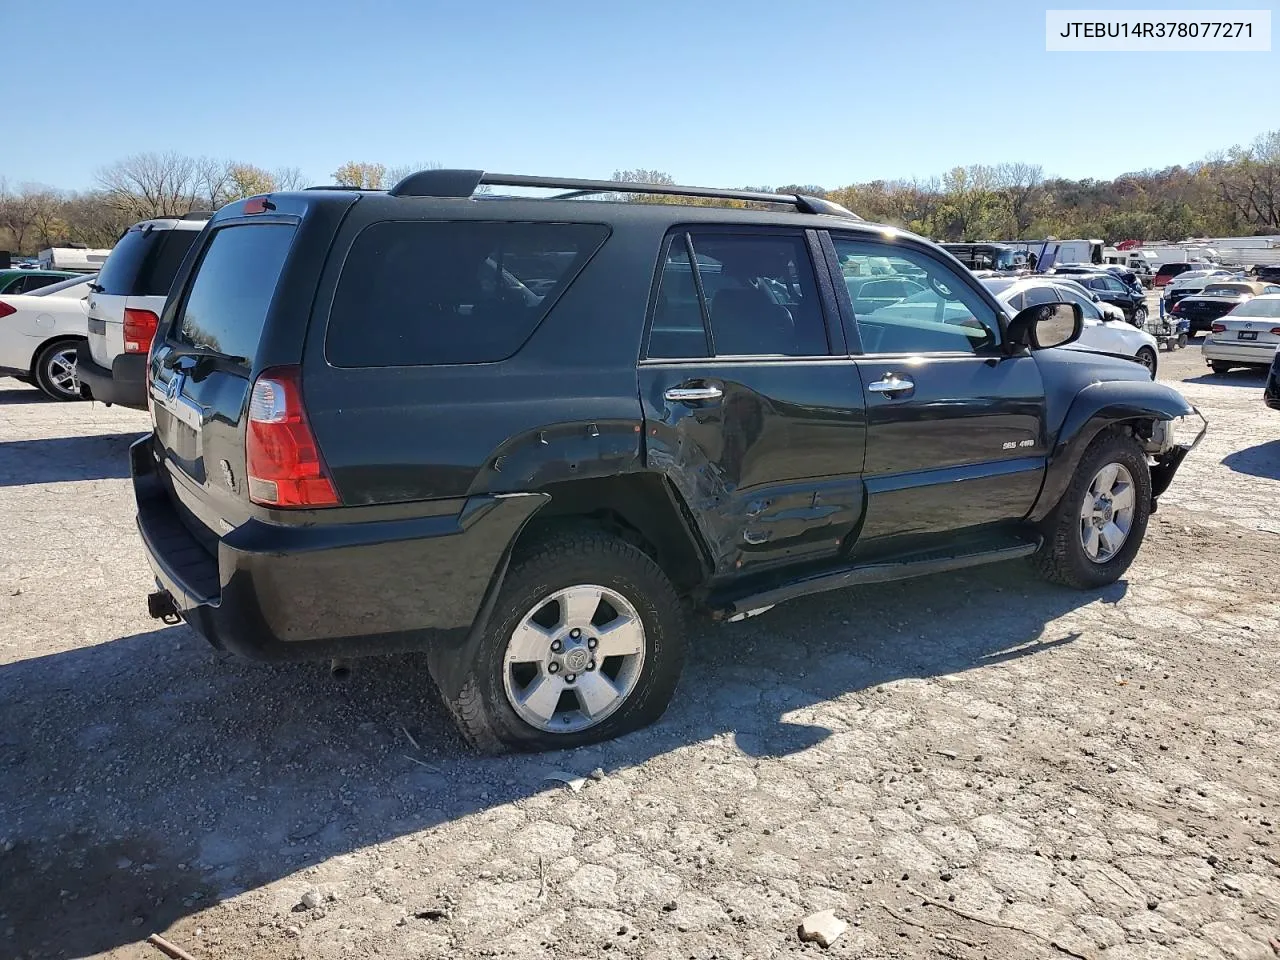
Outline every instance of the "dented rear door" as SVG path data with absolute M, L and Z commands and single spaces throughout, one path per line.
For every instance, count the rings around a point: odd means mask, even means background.
M 839 555 L 859 523 L 863 506 L 862 471 L 866 434 L 862 392 L 856 369 L 846 355 L 830 292 L 818 279 L 811 258 L 817 240 L 804 231 L 713 229 L 700 225 L 697 229 L 673 231 L 664 244 L 663 267 L 651 310 L 646 351 L 639 373 L 648 467 L 664 472 L 681 493 L 711 550 L 717 576 L 761 572 L 779 564 L 828 560 Z

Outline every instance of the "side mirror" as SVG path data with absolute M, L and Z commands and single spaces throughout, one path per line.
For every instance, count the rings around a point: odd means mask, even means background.
M 1083 311 L 1079 305 L 1065 302 L 1057 302 L 1029 307 L 1019 312 L 1009 324 L 1008 335 L 1012 346 L 1029 346 L 1033 349 L 1045 349 L 1066 345 L 1078 339 L 1083 329 Z

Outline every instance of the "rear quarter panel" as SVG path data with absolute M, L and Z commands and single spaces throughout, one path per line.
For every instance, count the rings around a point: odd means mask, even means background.
M 378 220 L 496 219 L 471 201 L 420 201 L 372 196 L 363 198 L 337 237 L 317 295 L 304 357 L 304 387 L 308 414 L 340 495 L 347 504 L 372 504 L 477 494 L 533 491 L 558 480 L 611 476 L 642 468 L 642 418 L 636 370 L 652 273 L 662 235 L 661 224 L 616 228 L 519 351 L 508 359 L 492 363 L 350 368 L 333 366 L 325 355 L 325 331 L 343 260 L 360 230 Z M 590 205 L 584 205 L 581 221 L 591 222 Z

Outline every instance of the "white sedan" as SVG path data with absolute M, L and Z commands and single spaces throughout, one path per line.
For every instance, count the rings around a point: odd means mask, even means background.
M 1280 294 L 1264 294 L 1243 302 L 1226 315 L 1214 321 L 1202 345 L 1203 357 L 1215 374 L 1224 374 L 1236 367 L 1246 367 L 1264 372 L 1270 368 L 1280 348 Z
M 1033 276 L 1020 278 L 989 278 L 981 281 L 1013 315 L 1026 307 L 1039 303 L 1064 301 L 1080 305 L 1083 315 L 1083 328 L 1080 338 L 1065 349 L 1103 352 L 1131 357 L 1146 366 L 1154 379 L 1157 367 L 1158 345 L 1154 337 L 1124 320 L 1122 312 L 1117 319 L 1109 310 L 1105 315 L 1101 308 L 1110 305 L 1096 302 L 1088 291 L 1065 276 L 1040 277 Z
M 80 400 L 81 394 L 76 372 L 76 349 L 79 342 L 88 339 L 87 299 L 94 276 L 72 277 L 29 294 L 0 297 L 0 375 L 9 375 L 35 385 L 51 398 L 58 400 Z

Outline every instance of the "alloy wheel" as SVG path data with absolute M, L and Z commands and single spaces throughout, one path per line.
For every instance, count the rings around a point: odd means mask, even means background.
M 503 684 L 510 706 L 523 721 L 538 729 L 556 733 L 574 733 L 593 727 L 615 712 L 634 691 L 640 678 L 645 656 L 645 627 L 634 606 L 618 592 L 603 586 L 584 584 L 558 590 L 537 602 L 518 623 L 508 641 L 503 660 Z
M 75 347 L 68 347 L 50 354 L 45 366 L 46 380 L 59 394 L 69 397 L 80 397 L 80 387 L 77 372 L 77 356 Z
M 1086 555 L 1093 563 L 1106 563 L 1115 557 L 1126 542 L 1133 524 L 1136 504 L 1133 477 L 1125 466 L 1113 462 L 1102 467 L 1095 476 L 1085 494 L 1080 514 L 1080 539 Z

